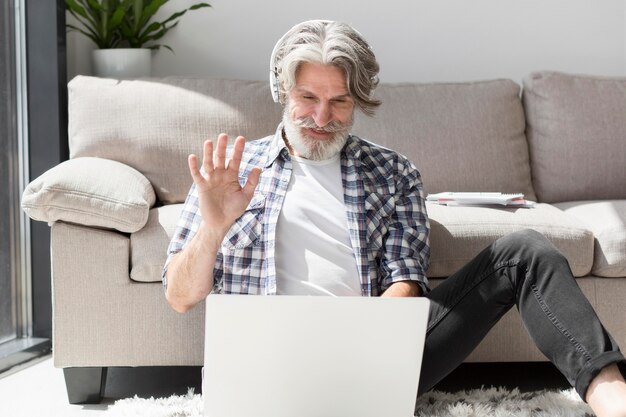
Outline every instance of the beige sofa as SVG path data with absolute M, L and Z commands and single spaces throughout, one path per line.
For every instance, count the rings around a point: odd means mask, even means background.
M 203 349 L 203 305 L 182 316 L 168 307 L 162 291 L 161 270 L 181 207 L 191 183 L 186 163 L 188 153 L 200 153 L 202 141 L 223 131 L 253 139 L 272 134 L 281 116 L 281 107 L 273 103 L 266 82 L 186 78 L 166 78 L 123 81 L 79 76 L 69 83 L 69 131 L 71 158 L 33 181 L 24 192 L 22 207 L 33 218 L 51 224 L 54 331 L 53 346 L 55 366 L 65 369 L 70 402 L 98 401 L 108 367 L 201 365 Z M 382 84 L 376 93 L 384 102 L 374 119 L 358 114 L 353 133 L 392 148 L 409 157 L 420 168 L 426 193 L 446 191 L 488 191 L 521 192 L 539 203 L 533 208 L 448 207 L 430 204 L 432 258 L 429 275 L 434 286 L 496 238 L 522 228 L 533 228 L 545 234 L 567 257 L 582 289 L 620 345 L 626 346 L 626 79 L 597 78 L 546 72 L 531 74 L 521 86 L 509 80 L 446 84 Z M 468 361 L 545 361 L 531 342 L 514 311 L 506 315 Z

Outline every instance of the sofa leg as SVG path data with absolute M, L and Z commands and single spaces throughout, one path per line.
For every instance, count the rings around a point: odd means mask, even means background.
M 76 368 L 65 368 L 63 369 L 69 403 L 72 404 L 95 404 L 100 403 L 104 395 L 108 367 L 78 367 Z

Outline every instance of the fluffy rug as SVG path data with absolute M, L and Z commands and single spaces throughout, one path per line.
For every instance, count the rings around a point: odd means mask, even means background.
M 593 413 L 587 404 L 583 402 L 574 389 L 559 391 L 539 391 L 523 393 L 516 389 L 510 390 L 499 388 L 491 388 L 449 393 L 435 391 L 424 395 L 419 398 L 417 407 L 418 411 L 416 415 L 422 417 L 511 417 L 594 417 Z
M 417 416 L 422 417 L 593 417 L 590 409 L 580 398 L 574 390 L 556 391 L 542 391 L 522 393 L 515 389 L 490 388 L 448 393 L 435 391 L 421 396 L 418 402 L 418 411 Z M 151 399 L 134 398 L 119 400 L 106 411 L 105 416 L 126 417 L 202 417 L 203 404 L 201 396 L 190 389 L 187 395 L 164 398 Z

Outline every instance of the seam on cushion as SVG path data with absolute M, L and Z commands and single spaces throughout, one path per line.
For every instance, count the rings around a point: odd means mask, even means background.
M 442 262 L 449 262 L 451 261 L 456 262 L 460 261 L 465 263 L 470 262 L 468 261 L 474 258 L 472 257 L 468 257 L 470 258 L 447 258 L 438 260 L 434 262 L 431 261 L 429 269 L 433 266 L 431 265 L 436 265 Z M 581 267 L 579 268 L 587 267 L 587 265 L 585 264 L 571 263 L 574 267 Z M 569 259 L 568 262 L 569 264 Z M 622 276 L 621 274 L 620 277 Z
M 446 229 L 457 228 L 461 230 L 465 230 L 469 226 L 478 226 L 482 227 L 487 226 L 509 226 L 509 228 L 512 224 L 516 224 L 521 227 L 530 228 L 540 226 L 544 227 L 549 230 L 564 231 L 579 231 L 586 232 L 586 234 L 594 234 L 591 230 L 583 227 L 569 226 L 555 226 L 550 223 L 528 223 L 528 224 L 510 223 L 504 222 L 500 223 L 488 222 L 486 223 L 446 223 L 445 225 Z M 514 229 L 511 231 L 516 231 L 519 229 Z
M 601 268 L 592 268 L 591 274 L 593 274 L 601 278 L 620 278 L 624 277 L 624 271 L 626 271 L 626 265 L 612 265 L 614 266 L 609 266 Z
M 128 206 L 133 206 L 140 205 L 137 203 L 129 203 L 124 201 L 93 194 L 92 193 L 75 191 L 76 190 L 68 190 L 63 188 L 53 187 L 45 187 L 44 190 L 48 190 L 60 192 L 70 195 L 85 196 L 89 197 L 89 199 L 104 201 L 111 202 Z
M 50 205 L 46 205 L 36 206 L 38 205 L 23 204 L 24 208 L 34 209 L 38 209 L 42 207 L 48 207 L 76 213 L 87 214 L 91 215 L 93 217 L 113 220 L 124 225 L 135 225 L 137 222 L 126 221 L 117 217 L 109 216 L 95 213 L 90 211 L 86 211 L 73 208 L 69 208 L 65 206 Z
M 116 229 L 110 229 L 99 227 L 93 227 L 71 222 L 62 220 L 55 224 L 61 225 L 64 227 L 75 229 L 81 229 L 85 228 L 88 229 L 89 233 L 94 234 L 109 235 L 112 233 L 119 237 L 123 237 L 128 245 L 130 245 L 130 237 L 128 233 L 120 231 Z

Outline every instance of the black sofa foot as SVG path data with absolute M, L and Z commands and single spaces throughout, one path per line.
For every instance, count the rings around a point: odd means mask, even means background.
M 65 368 L 63 369 L 69 403 L 72 404 L 98 404 L 103 399 L 106 383 L 107 367 L 79 367 L 77 368 Z

